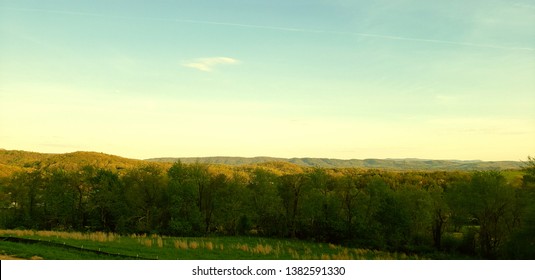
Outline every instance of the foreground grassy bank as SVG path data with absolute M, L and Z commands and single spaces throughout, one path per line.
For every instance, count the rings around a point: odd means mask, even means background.
M 366 260 L 421 259 L 421 256 L 364 249 L 348 248 L 327 243 L 314 243 L 295 240 L 262 238 L 254 237 L 204 237 L 200 238 L 170 237 L 155 235 L 135 235 L 123 236 L 111 233 L 96 232 L 90 233 L 47 231 L 15 230 L 0 230 L 0 253 L 28 259 L 100 259 L 166 259 L 170 260 L 183 259 L 214 260 L 232 259 L 261 260 Z

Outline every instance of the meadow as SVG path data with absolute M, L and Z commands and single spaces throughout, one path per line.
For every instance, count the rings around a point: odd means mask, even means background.
M 316 243 L 290 239 L 280 239 L 253 237 L 172 237 L 156 235 L 134 234 L 124 236 L 112 233 L 96 232 L 88 233 L 53 231 L 11 230 L 0 230 L 0 254 L 8 255 L 28 259 L 135 259 L 170 260 L 190 259 L 199 260 L 222 260 L 226 259 L 249 260 L 365 260 L 422 259 L 420 256 L 394 252 L 387 252 L 376 250 L 349 248 L 329 243 Z M 19 242 L 8 241 L 9 238 L 16 238 Z

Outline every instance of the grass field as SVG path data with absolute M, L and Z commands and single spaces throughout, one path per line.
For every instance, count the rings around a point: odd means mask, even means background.
M 104 233 L 100 232 L 90 233 L 47 231 L 13 230 L 0 230 L 0 254 L 14 256 L 26 259 L 65 259 L 74 260 L 97 259 L 165 259 L 170 260 L 183 259 L 206 260 L 222 260 L 227 259 L 250 260 L 360 260 L 379 259 L 383 260 L 398 259 L 421 259 L 417 256 L 400 253 L 393 253 L 374 250 L 349 248 L 326 243 L 315 243 L 296 240 L 262 238 L 252 237 L 212 237 L 194 238 L 170 237 L 155 235 L 135 235 L 123 236 L 111 233 Z

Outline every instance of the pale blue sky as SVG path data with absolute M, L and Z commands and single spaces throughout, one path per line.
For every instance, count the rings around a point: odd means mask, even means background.
M 14 1 L 0 0 L 0 148 L 44 152 L 97 151 L 135 158 L 167 156 L 258 156 L 356 158 L 399 158 L 410 157 L 444 159 L 520 160 L 535 154 L 535 1 L 465 0 L 439 1 L 326 1 L 253 1 L 249 0 L 219 1 Z

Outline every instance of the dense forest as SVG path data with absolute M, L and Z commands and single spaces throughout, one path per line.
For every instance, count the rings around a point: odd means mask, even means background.
M 146 162 L 123 162 L 123 166 L 88 161 L 70 168 L 63 165 L 39 164 L 47 158 L 38 158 L 36 164 L 15 170 L 0 179 L 0 228 L 15 228 L 78 231 L 104 231 L 120 233 L 155 233 L 174 236 L 249 235 L 328 242 L 355 247 L 419 253 L 439 252 L 469 258 L 500 259 L 535 259 L 535 159 L 529 158 L 522 171 L 420 171 L 400 172 L 371 169 L 341 168 L 306 168 L 288 163 L 276 162 L 244 166 L 231 166 L 176 162 L 172 165 Z

